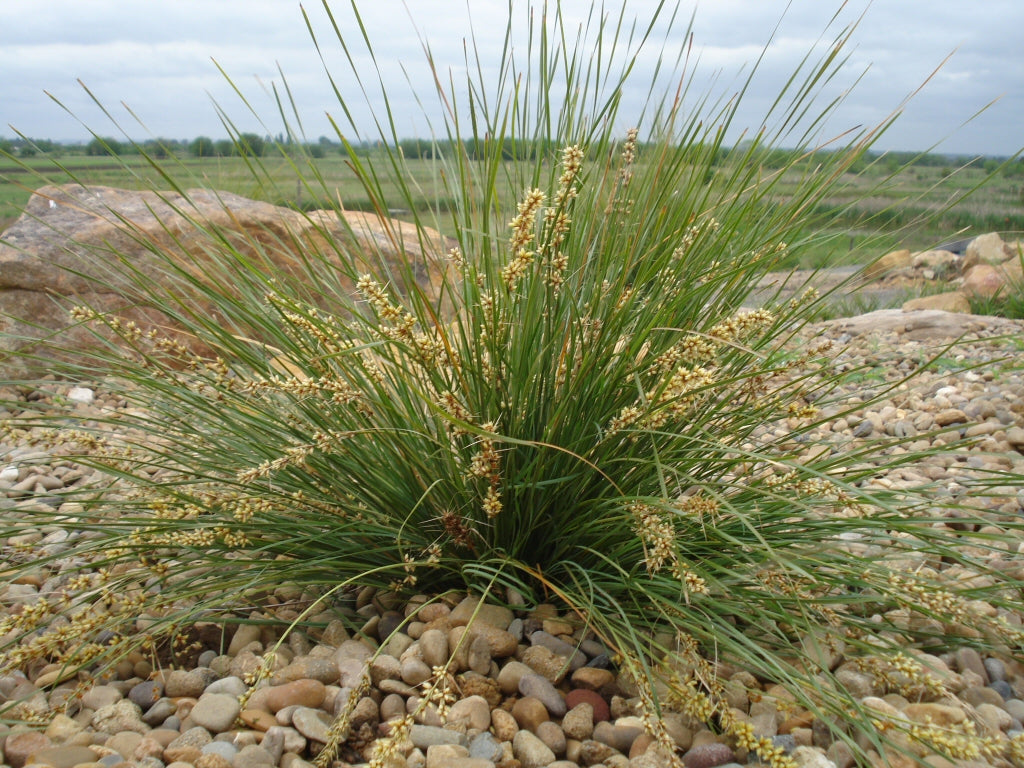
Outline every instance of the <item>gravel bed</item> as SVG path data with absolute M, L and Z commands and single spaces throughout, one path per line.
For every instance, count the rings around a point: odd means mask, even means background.
M 141 655 L 125 660 L 109 677 L 90 681 L 81 698 L 72 698 L 75 681 L 61 682 L 59 669 L 40 667 L 0 677 L 0 703 L 18 701 L 17 715 L 49 719 L 45 727 L 0 726 L 0 756 L 8 766 L 191 768 L 307 767 L 323 747 L 331 718 L 369 681 L 352 718 L 353 735 L 337 766 L 365 764 L 374 738 L 387 731 L 389 721 L 415 709 L 433 667 L 442 665 L 467 631 L 454 664 L 457 695 L 444 719 L 432 705 L 422 712 L 394 766 L 410 768 L 572 768 L 595 765 L 613 768 L 652 768 L 669 764 L 642 727 L 635 687 L 612 667 L 608 650 L 583 634 L 576 620 L 548 604 L 518 611 L 485 604 L 468 630 L 477 600 L 460 594 L 430 603 L 424 595 L 403 605 L 368 588 L 352 596 L 349 626 L 362 626 L 354 635 L 337 619 L 320 630 L 292 633 L 279 651 L 272 675 L 242 704 L 246 683 L 279 637 L 271 626 L 246 624 L 200 655 L 193 669 L 156 669 Z M 832 338 L 842 349 L 834 364 L 857 372 L 821 430 L 802 439 L 807 453 L 850 451 L 884 435 L 911 438 L 910 444 L 880 452 L 870 460 L 878 468 L 869 483 L 888 488 L 933 486 L 935 494 L 954 496 L 990 517 L 993 528 L 1024 513 L 1024 489 L 1010 485 L 974 495 L 976 479 L 994 470 L 1024 475 L 1024 368 L 1018 360 L 1024 349 L 1024 322 L 983 322 L 971 340 L 942 352 L 935 366 L 909 382 L 898 381 L 937 352 L 936 341 L 885 331 L 851 333 L 841 321 L 805 328 L 802 340 Z M 912 700 L 891 692 L 882 678 L 837 656 L 835 673 L 869 708 L 914 722 L 956 725 L 970 719 L 981 733 L 1006 740 L 1024 732 L 1024 664 L 1012 657 L 989 657 L 964 649 L 936 656 L 919 654 L 942 680 L 945 695 Z M 806 768 L 851 765 L 849 749 L 783 690 L 739 669 L 722 669 L 731 705 Z M 76 504 L 61 495 L 105 482 L 99 474 L 75 464 L 16 429 L 0 441 L 0 511 L 9 516 L 30 505 L 73 515 Z M 724 744 L 702 724 L 669 712 L 664 720 L 688 768 L 747 763 L 748 756 Z M 58 396 L 72 400 L 82 415 L 126 406 L 99 386 L 53 382 L 38 389 L 6 390 L 3 398 L 20 400 L 0 416 L 15 425 L 43 399 Z M 27 547 L 50 554 L 70 549 L 69 533 L 55 524 L 0 541 L 0 570 Z M 49 589 L 56 575 L 43 566 L 0 581 L 0 613 L 30 602 Z M 1024 576 L 1024 545 L 1008 537 L 1002 550 L 989 554 L 1013 578 Z M 891 467 L 894 453 L 939 445 L 943 452 L 925 461 Z M 786 439 L 787 424 L 765 425 L 754 439 Z M 283 586 L 273 598 L 282 606 L 297 597 Z M 401 629 L 371 661 L 375 647 L 399 625 Z M 934 768 L 953 765 L 935 755 L 928 760 Z

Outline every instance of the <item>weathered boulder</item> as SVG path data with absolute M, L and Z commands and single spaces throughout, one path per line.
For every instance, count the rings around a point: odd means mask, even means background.
M 863 271 L 862 276 L 865 281 L 875 280 L 895 271 L 912 266 L 912 256 L 909 249 L 901 249 L 889 253 L 879 258 L 865 267 Z
M 931 275 L 927 279 L 947 279 L 955 276 L 959 273 L 961 258 L 954 253 L 946 250 L 929 250 L 913 254 L 912 259 L 912 266 L 923 271 L 930 271 Z
M 920 297 L 908 300 L 902 306 L 902 311 L 925 310 L 941 310 L 946 312 L 970 314 L 971 308 L 968 298 L 960 291 L 954 291 Z
M 986 329 L 1008 326 L 1007 321 L 997 317 L 950 312 L 934 309 L 923 309 L 912 311 L 905 311 L 901 309 L 885 309 L 835 321 L 838 332 L 854 336 L 877 333 L 894 333 L 907 340 L 924 341 L 938 341 L 969 337 Z
M 1021 261 L 1017 259 L 1012 259 L 998 265 L 983 263 L 974 264 L 965 274 L 963 280 L 963 291 L 969 296 L 984 298 L 991 298 L 997 296 L 1005 296 L 1008 292 L 1024 290 L 1024 272 Z
M 305 213 L 206 188 L 177 193 L 66 185 L 43 187 L 33 195 L 21 217 L 0 236 L 0 379 L 21 379 L 44 374 L 55 355 L 97 343 L 92 333 L 80 327 L 69 330 L 69 307 L 83 303 L 101 312 L 116 311 L 144 326 L 166 325 L 167 319 L 144 307 L 131 306 L 133 274 L 149 278 L 165 275 L 168 256 L 184 274 L 232 284 L 232 275 L 214 270 L 210 253 L 230 246 L 258 268 L 277 269 L 297 276 L 304 275 L 305 259 L 314 251 L 325 255 L 324 266 L 348 260 L 357 272 L 378 272 L 380 264 L 396 267 L 387 280 L 404 273 L 397 267 L 403 253 L 413 267 L 415 280 L 432 295 L 439 285 L 445 262 L 442 256 L 454 245 L 435 231 L 421 232 L 410 224 L 361 212 L 316 211 Z M 329 274 L 341 290 L 352 290 L 351 282 L 340 269 Z M 33 358 L 32 352 L 43 337 L 51 337 L 45 352 Z
M 980 235 L 972 240 L 967 247 L 965 257 L 965 265 L 969 267 L 978 264 L 1000 264 L 1016 255 L 1014 248 L 1003 240 L 999 234 L 994 232 Z

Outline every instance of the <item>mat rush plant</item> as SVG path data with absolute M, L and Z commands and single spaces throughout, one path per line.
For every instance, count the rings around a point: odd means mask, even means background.
M 362 586 L 409 595 L 468 589 L 491 600 L 555 601 L 612 651 L 623 680 L 631 679 L 647 726 L 671 763 L 680 763 L 660 715 L 671 710 L 698 719 L 775 767 L 793 760 L 729 706 L 723 671 L 741 669 L 783 686 L 866 762 L 922 759 L 936 750 L 957 758 L 1019 760 L 1024 745 L 1001 734 L 901 721 L 861 702 L 838 681 L 828 658 L 841 654 L 886 680 L 890 691 L 935 701 L 946 691 L 915 648 L 964 642 L 1012 654 L 1023 639 L 1011 609 L 1021 587 L 979 555 L 999 545 L 981 511 L 960 510 L 980 524 L 947 528 L 940 503 L 926 495 L 867 486 L 877 445 L 844 455 L 806 450 L 805 435 L 846 410 L 828 346 L 793 343 L 817 306 L 815 296 L 744 310 L 743 301 L 759 278 L 807 238 L 808 213 L 887 125 L 825 141 L 821 129 L 837 102 L 819 110 L 814 100 L 843 66 L 850 27 L 827 40 L 820 61 L 809 55 L 775 100 L 761 131 L 730 148 L 723 143 L 750 80 L 726 101 L 695 94 L 687 73 L 667 89 L 630 79 L 639 56 L 654 51 L 668 67 L 675 52 L 672 7 L 643 23 L 595 10 L 577 31 L 556 8 L 530 9 L 525 44 L 512 50 L 521 13 L 512 11 L 497 74 L 491 75 L 471 42 L 465 83 L 434 71 L 443 115 L 435 161 L 448 203 L 426 211 L 413 207 L 391 103 L 375 66 L 360 72 L 357 43 L 374 52 L 354 6 L 357 34 L 349 35 L 325 7 L 352 77 L 332 80 L 344 116 L 337 133 L 379 214 L 405 206 L 420 238 L 419 249 L 398 236 L 369 254 L 325 237 L 306 243 L 302 264 L 290 272 L 272 268 L 273 236 L 242 243 L 179 205 L 205 245 L 200 253 L 150 244 L 163 272 L 155 279 L 113 254 L 108 268 L 132 279 L 134 300 L 161 311 L 167 321 L 148 329 L 82 305 L 73 314 L 109 343 L 66 374 L 116 390 L 129 407 L 72 428 L 58 409 L 51 436 L 75 460 L 106 469 L 111 485 L 80 495 L 81 513 L 45 522 L 78 532 L 71 559 L 27 544 L 7 553 L 12 574 L 63 558 L 55 589 L 3 619 L 2 669 L 46 670 L 57 684 L 142 651 L 165 664 L 184 663 L 205 641 L 201 629 L 244 620 L 254 609 L 302 627 L 321 625 Z M 366 97 L 380 84 L 379 151 L 362 155 L 351 83 Z M 800 148 L 786 172 L 803 179 L 797 195 L 773 196 L 779 175 L 762 175 L 758 157 L 781 143 Z M 367 749 L 373 765 L 399 764 L 408 718 Z M 318 764 L 329 765 L 349 739 L 348 716 L 365 691 L 357 688 L 342 709 Z M 451 701 L 452 664 L 437 669 L 420 706 Z M 303 185 L 327 201 L 314 167 L 281 148 Z M 294 585 L 299 608 L 275 613 L 265 599 L 283 585 Z M 29 510 L 2 520 L 5 538 L 43 522 Z M 623 93 L 645 91 L 643 109 L 622 114 Z M 383 185 L 396 183 L 406 198 L 383 199 Z M 5 716 L 24 719 L 34 712 L 14 702 Z M 300 119 L 281 108 L 285 126 L 297 135 Z M 690 73 L 684 46 L 673 65 Z M 273 669 L 271 653 L 256 682 Z

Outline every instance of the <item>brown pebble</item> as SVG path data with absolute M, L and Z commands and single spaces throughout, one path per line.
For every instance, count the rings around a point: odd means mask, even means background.
M 180 746 L 176 747 L 169 747 L 164 750 L 164 763 L 179 762 L 193 763 L 202 753 L 200 748 L 193 746 Z
M 262 710 L 250 709 L 246 709 L 240 713 L 239 718 L 243 724 L 254 729 L 265 732 L 271 727 L 279 725 L 275 717 L 270 713 Z
M 615 676 L 610 670 L 591 667 L 581 667 L 573 672 L 571 680 L 574 687 L 586 689 L 594 691 L 599 691 L 607 686 L 611 686 L 614 682 Z
M 31 754 L 32 763 L 49 766 L 53 768 L 71 768 L 82 763 L 96 761 L 96 753 L 84 746 L 55 746 L 42 749 Z
M 803 712 L 785 720 L 778 726 L 778 734 L 790 734 L 793 730 L 803 728 L 809 728 L 815 719 L 811 712 Z
M 287 706 L 298 705 L 314 708 L 320 707 L 326 697 L 326 688 L 323 682 L 313 679 L 302 679 L 269 688 L 264 698 L 264 703 L 269 711 L 275 713 Z
M 566 705 L 571 709 L 581 703 L 585 702 L 591 705 L 593 709 L 593 721 L 596 723 L 606 721 L 610 719 L 610 713 L 609 706 L 603 697 L 591 690 L 583 689 L 574 689 L 567 694 L 566 699 Z
M 534 732 L 539 724 L 550 719 L 548 711 L 542 702 L 536 698 L 527 696 L 516 701 L 511 712 L 520 728 Z
M 624 725 L 614 725 L 609 722 L 600 722 L 595 725 L 592 739 L 607 744 L 623 754 L 628 754 L 634 741 L 644 730 L 639 727 Z
M 4 745 L 4 753 L 6 757 L 6 762 L 13 768 L 22 768 L 27 762 L 29 757 L 36 752 L 53 746 L 51 740 L 41 733 L 34 731 L 9 734 Z
M 736 761 L 733 750 L 725 744 L 714 742 L 693 747 L 684 754 L 682 759 L 686 768 L 711 768 Z

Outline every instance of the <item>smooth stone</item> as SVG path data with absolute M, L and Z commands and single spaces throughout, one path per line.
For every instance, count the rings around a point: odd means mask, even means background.
M 31 756 L 33 763 L 49 766 L 53 768 L 72 768 L 78 764 L 94 762 L 97 757 L 95 752 L 87 747 L 81 746 L 59 746 L 46 748 L 34 752 Z
M 329 716 L 323 711 L 311 708 L 299 706 L 292 712 L 291 721 L 296 730 L 308 739 L 322 743 L 327 743 L 329 736 L 329 730 L 331 723 Z
M 346 658 L 338 661 L 337 665 L 339 670 L 339 686 L 342 688 L 354 688 L 358 687 L 363 683 L 364 679 L 368 679 L 370 673 L 365 661 L 350 658 Z
M 469 643 L 469 647 L 467 655 L 467 667 L 472 671 L 482 675 L 487 675 L 490 670 L 491 660 L 491 649 L 485 637 L 477 634 L 472 634 Z
M 134 756 L 136 751 L 144 740 L 150 737 L 134 732 L 121 732 L 110 736 L 103 744 L 104 747 L 114 750 L 118 753 L 126 758 L 130 758 Z M 152 740 L 155 745 L 160 748 L 161 755 L 166 744 L 162 745 L 154 740 Z
M 460 745 L 450 744 L 436 744 L 428 747 L 426 751 L 426 768 L 446 768 L 454 761 L 463 758 L 468 758 L 468 750 L 464 747 Z
M 427 629 L 422 634 L 417 642 L 423 662 L 430 667 L 442 667 L 449 659 L 449 647 L 447 634 L 439 629 Z
M 692 747 L 681 757 L 686 768 L 713 768 L 734 762 L 735 758 L 733 750 L 725 744 L 714 742 Z
M 286 751 L 298 754 L 305 750 L 308 742 L 299 732 L 292 728 L 283 726 L 274 726 L 266 731 L 260 746 L 269 753 L 275 765 L 279 762 L 282 756 Z
M 98 710 L 104 707 L 109 706 L 123 699 L 124 697 L 120 690 L 108 685 L 99 685 L 91 688 L 84 693 L 81 700 L 82 706 L 94 710 Z
M 550 715 L 542 702 L 534 697 L 522 697 L 515 702 L 510 713 L 515 719 L 520 729 L 534 731 L 539 724 L 550 719 Z
M 409 738 L 413 745 L 423 751 L 433 745 L 444 744 L 452 744 L 465 746 L 466 736 L 457 732 L 440 727 L 427 725 L 413 724 L 410 728 Z
M 230 729 L 234 724 L 241 710 L 238 698 L 228 694 L 204 693 L 193 708 L 189 716 L 194 724 L 204 728 L 214 734 L 221 733 Z
M 520 680 L 527 675 L 536 674 L 532 668 L 521 662 L 517 661 L 508 661 L 500 670 L 497 679 L 498 686 L 501 692 L 506 695 L 511 695 L 518 692 Z
M 272 685 L 280 685 L 295 681 L 300 681 L 309 679 L 316 680 L 324 684 L 330 684 L 337 683 L 339 679 L 339 667 L 333 659 L 316 658 L 307 656 L 292 662 L 274 673 L 271 681 Z
M 275 713 L 288 706 L 297 705 L 314 709 L 320 707 L 326 696 L 326 688 L 323 682 L 315 679 L 307 679 L 303 680 L 297 680 L 281 685 L 269 687 L 263 697 L 263 702 L 269 711 Z
M 333 658 L 339 663 L 343 660 L 354 660 L 362 662 L 366 662 L 370 659 L 374 652 L 369 646 L 361 642 L 354 640 L 345 640 L 338 648 Z
M 447 759 L 444 763 L 439 764 L 437 768 L 495 768 L 495 762 L 490 760 L 468 757 L 455 757 Z M 427 768 L 432 768 L 430 761 L 429 750 L 428 753 Z
M 969 670 L 979 676 L 984 683 L 988 683 L 989 679 L 988 674 L 983 661 L 977 650 L 969 647 L 960 647 L 955 653 L 956 662 L 958 671 L 963 672 Z
M 136 704 L 141 708 L 143 712 L 147 712 L 163 695 L 163 685 L 158 681 L 152 680 L 139 683 L 131 688 L 128 693 L 128 699 Z
M 229 676 L 211 682 L 205 689 L 205 693 L 210 693 L 227 694 L 235 696 L 242 696 L 249 689 L 244 681 L 237 677 Z
M 468 729 L 474 729 L 480 731 L 486 731 L 490 726 L 491 720 L 490 708 L 487 701 L 482 696 L 476 695 L 461 699 L 452 704 L 448 713 L 447 722 L 454 724 L 464 723 Z
M 566 750 L 566 736 L 562 727 L 551 721 L 547 721 L 540 724 L 536 730 L 536 736 L 557 756 L 564 755 Z
M 34 731 L 25 731 L 27 732 L 13 733 L 8 735 L 4 744 L 4 753 L 7 764 L 14 768 L 23 768 L 31 755 L 37 752 L 54 746 L 48 737 L 41 733 Z
M 393 693 L 385 696 L 380 705 L 380 716 L 383 721 L 386 721 L 402 717 L 406 714 L 406 708 L 405 699 L 399 694 Z
M 489 760 L 493 762 L 499 762 L 503 759 L 504 753 L 501 742 L 497 740 L 495 736 L 489 732 L 484 731 L 470 739 L 468 750 L 471 758 Z
M 585 666 L 575 670 L 572 674 L 571 681 L 574 687 L 597 691 L 613 684 L 615 677 L 613 673 L 606 669 L 602 669 L 589 666 Z
M 507 629 L 514 617 L 513 612 L 507 608 L 486 603 L 481 603 L 480 598 L 475 596 L 468 596 L 450 611 L 448 618 L 452 626 L 467 626 L 471 621 L 485 623 L 503 630 Z
M 520 761 L 522 768 L 545 768 L 557 758 L 554 752 L 538 737 L 527 730 L 520 730 L 515 735 L 512 742 L 513 753 L 516 759 Z
M 232 743 L 225 741 L 219 741 L 215 740 L 205 745 L 201 749 L 201 754 L 208 755 L 218 755 L 230 761 L 237 755 L 239 748 Z
M 243 649 L 252 644 L 261 640 L 262 630 L 260 626 L 255 624 L 241 624 L 238 627 L 227 649 L 227 655 L 233 657 L 241 653 Z
M 253 768 L 253 766 L 262 765 L 273 766 L 274 762 L 270 754 L 259 746 L 255 744 L 251 744 L 242 748 L 231 761 L 232 768 Z
M 381 642 L 385 641 L 394 633 L 398 632 L 400 627 L 405 621 L 405 616 L 400 612 L 393 610 L 387 610 L 382 613 L 377 627 L 378 637 Z
M 550 715 L 557 718 L 564 716 L 567 711 L 566 702 L 561 693 L 546 679 L 537 674 L 531 673 L 520 678 L 518 688 L 519 692 L 525 697 L 532 697 L 539 700 L 543 704 Z
M 431 667 L 425 662 L 419 658 L 413 657 L 401 661 L 400 674 L 402 681 L 411 686 L 417 686 L 431 678 L 432 674 Z
M 279 724 L 273 714 L 263 710 L 255 709 L 245 709 L 239 713 L 239 720 L 248 727 L 260 731 L 264 732 Z
M 623 754 L 628 754 L 633 743 L 644 731 L 642 727 L 623 725 L 614 725 L 608 721 L 596 723 L 591 739 L 607 744 Z
M 601 695 L 593 691 L 585 689 L 574 689 L 567 694 L 566 699 L 566 704 L 570 709 L 575 707 L 584 702 L 590 704 L 592 708 L 592 718 L 594 723 L 610 720 L 611 715 L 609 705 Z
M 374 685 L 378 685 L 383 680 L 401 680 L 401 664 L 398 659 L 383 653 L 372 660 L 370 664 L 370 678 Z
M 58 714 L 53 717 L 45 731 L 45 735 L 57 744 L 67 743 L 82 733 L 85 729 L 84 725 L 63 714 Z
M 1014 694 L 1012 686 L 1006 680 L 995 680 L 988 685 L 989 688 L 995 691 L 1005 700 L 1013 698 Z
M 143 722 L 153 727 L 161 725 L 176 712 L 176 704 L 170 699 L 165 697 L 160 699 L 147 709 L 142 718 Z

